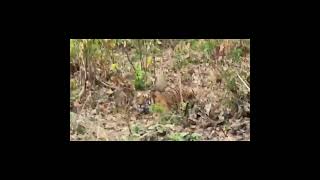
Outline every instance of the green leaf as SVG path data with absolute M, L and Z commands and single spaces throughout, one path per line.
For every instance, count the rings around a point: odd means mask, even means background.
M 116 62 L 115 64 L 111 64 L 110 69 L 111 71 L 115 71 L 118 70 L 118 64 Z
M 180 133 L 173 133 L 168 136 L 169 140 L 178 141 L 184 141 L 187 139 L 183 138 L 190 133 L 187 132 L 184 132 Z
M 232 50 L 231 55 L 233 61 L 235 62 L 239 62 L 241 59 L 242 49 L 240 48 L 236 48 Z
M 155 103 L 156 104 L 152 104 L 149 109 L 150 109 L 151 112 L 156 113 L 161 113 L 165 112 L 165 110 L 163 106 L 161 104 Z
M 135 65 L 136 72 L 135 73 L 135 80 L 134 85 L 135 83 L 135 88 L 138 90 L 143 90 L 146 86 L 144 79 L 145 75 L 145 73 L 142 69 L 140 63 L 137 62 Z
M 147 61 L 147 66 L 150 66 L 152 63 L 152 56 L 148 56 Z
M 196 133 L 192 133 L 189 140 L 191 141 L 200 140 L 202 136 L 200 134 Z

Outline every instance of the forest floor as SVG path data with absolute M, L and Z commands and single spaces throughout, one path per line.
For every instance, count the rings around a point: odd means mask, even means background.
M 201 49 L 193 48 L 187 43 L 179 43 L 174 47 L 163 47 L 160 53 L 153 55 L 153 62 L 145 66 L 150 66 L 144 77 L 145 83 L 150 85 L 141 90 L 135 89 L 135 73 L 125 53 L 117 52 L 117 59 L 121 59 L 118 64 L 120 70 L 99 80 L 94 85 L 90 84 L 84 97 L 78 99 L 73 97 L 74 92 L 79 93 L 79 89 L 75 90 L 71 89 L 70 114 L 70 141 L 198 141 L 250 141 L 250 51 L 242 50 L 240 55 L 236 53 L 239 46 L 220 43 L 210 56 Z M 194 95 L 191 108 L 187 100 L 177 105 L 177 109 L 171 108 L 167 111 L 151 109 L 153 101 L 150 93 L 157 86 L 164 86 L 178 89 L 175 95 L 166 98 L 181 97 L 180 90 L 185 89 L 191 90 Z M 129 58 L 133 58 L 137 52 L 134 48 L 128 52 Z M 72 72 L 71 79 L 76 79 L 79 72 Z M 141 105 L 139 98 L 144 98 Z M 124 90 L 129 87 L 129 92 Z

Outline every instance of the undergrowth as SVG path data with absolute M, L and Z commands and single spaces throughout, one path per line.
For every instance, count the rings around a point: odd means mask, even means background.
M 183 85 L 198 89 L 197 98 L 208 98 L 207 101 L 202 99 L 201 103 L 213 104 L 212 99 L 208 99 L 210 92 L 206 94 L 201 94 L 206 88 L 219 91 L 223 88 L 224 92 L 214 93 L 210 98 L 217 97 L 222 107 L 214 110 L 221 116 L 224 110 L 229 108 L 235 111 L 250 107 L 250 73 L 249 64 L 250 60 L 247 55 L 250 50 L 250 40 L 196 39 L 183 39 L 179 40 L 171 39 L 142 39 L 138 40 L 128 39 L 70 39 L 70 111 L 76 112 L 74 107 L 79 107 L 82 116 L 87 113 L 99 121 L 105 122 L 109 119 L 120 118 L 115 120 L 120 123 L 123 119 L 116 115 L 128 113 L 131 117 L 135 116 L 130 104 L 136 91 L 150 91 L 157 79 L 155 71 L 161 68 L 168 78 L 167 85 L 177 85 L 177 73 L 181 72 L 181 81 Z M 184 125 L 188 117 L 186 111 L 192 109 L 194 104 L 184 102 L 173 104 L 179 108 L 171 108 L 168 113 L 166 108 L 156 103 L 146 107 L 148 113 L 135 117 L 138 121 L 146 114 L 155 120 L 151 126 L 144 124 L 139 124 L 135 121 L 130 121 L 126 127 L 125 131 L 130 128 L 130 135 L 126 134 L 114 139 L 129 140 L 158 140 L 181 141 L 194 141 L 206 139 L 202 134 L 193 133 L 185 127 L 181 130 L 176 130 L 175 127 Z M 90 140 L 110 140 L 106 137 L 100 137 L 97 132 L 96 123 L 88 128 L 88 123 L 75 125 L 75 122 L 79 122 L 79 115 L 70 112 L 70 131 L 73 139 Z M 216 67 L 220 77 L 219 86 L 215 83 L 208 83 L 207 79 L 213 82 L 215 78 L 208 78 L 208 71 Z M 116 100 L 127 105 L 128 109 L 119 114 L 112 110 L 116 104 Z M 199 120 L 194 126 L 199 126 L 204 120 L 192 111 L 187 111 Z M 96 90 L 101 90 L 102 94 L 91 98 L 91 93 L 95 94 Z M 225 122 L 223 128 L 227 130 L 231 122 Z M 168 50 L 171 58 L 164 58 L 167 51 L 162 50 Z M 84 122 L 90 121 L 88 117 L 83 117 Z M 97 116 L 103 113 L 103 119 Z M 99 127 L 105 131 L 112 131 L 110 130 Z M 99 103 L 103 96 L 104 100 Z M 129 73 L 131 78 L 127 78 Z M 125 106 L 120 104 L 120 108 Z M 124 91 L 117 94 L 120 90 Z M 122 78 L 128 81 L 121 80 Z

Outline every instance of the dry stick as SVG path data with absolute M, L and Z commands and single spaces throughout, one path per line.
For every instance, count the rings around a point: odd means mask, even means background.
M 249 87 L 245 82 L 240 76 L 236 71 L 236 73 L 237 75 L 244 85 L 246 86 L 249 91 L 250 91 L 250 88 Z
M 87 70 L 88 62 L 87 57 L 84 57 L 84 72 L 85 70 L 84 75 L 84 79 L 85 77 L 84 82 L 84 95 L 86 95 L 87 81 L 88 77 L 87 76 Z
M 222 131 L 225 137 L 229 137 L 228 136 L 223 128 L 221 128 Z
M 99 128 L 100 130 L 99 125 L 100 123 L 98 121 L 97 129 L 97 133 L 96 137 L 97 139 L 95 140 L 99 140 Z
M 130 135 L 132 135 L 132 133 L 130 123 L 130 119 L 128 117 L 124 117 L 127 119 L 127 124 L 129 131 Z
M 126 54 L 128 60 L 130 64 L 136 73 L 136 70 L 130 59 L 127 51 L 125 50 L 124 50 Z
M 147 63 L 148 59 L 148 54 L 149 56 L 148 51 L 149 53 L 148 49 L 146 49 L 146 53 L 145 64 L 145 72 L 147 72 L 148 71 L 149 73 L 148 61 Z M 147 80 L 147 75 L 145 75 L 144 78 L 144 82 L 148 81 Z M 150 54 L 151 54 L 151 53 L 150 52 Z
M 183 100 L 182 91 L 181 78 L 181 72 L 179 72 L 179 91 L 180 95 L 181 105 L 183 104 Z
M 89 90 L 89 94 L 86 99 L 80 111 L 80 114 L 82 112 L 86 103 L 91 95 L 91 92 Z
M 82 57 L 82 61 L 83 67 L 81 69 L 83 70 L 80 70 L 80 81 L 82 88 L 81 93 L 80 91 L 79 95 L 81 101 L 82 96 L 86 94 L 86 90 L 87 84 L 86 85 L 87 77 L 87 67 L 86 69 L 87 63 L 87 58 Z
M 155 61 L 155 57 L 154 55 L 153 61 L 154 71 L 154 75 L 153 73 L 154 77 L 154 81 L 155 79 L 154 83 L 154 85 L 157 80 L 156 73 L 156 66 Z
M 128 110 L 129 112 L 128 107 L 130 105 L 127 104 L 125 108 L 126 114 L 125 118 L 126 120 L 130 135 L 132 135 L 131 127 L 130 124 L 130 120 L 128 116 L 129 115 Z
M 117 89 L 117 87 L 110 85 L 102 81 L 97 78 L 95 79 L 107 87 Z
M 140 57 L 140 61 L 141 67 L 143 67 L 141 63 L 142 63 L 142 53 L 141 44 L 140 40 L 138 40 L 138 44 Z
M 109 88 L 117 89 L 120 87 L 113 86 L 106 83 L 96 78 L 96 80 L 103 84 L 105 86 Z M 131 88 L 125 87 L 122 88 L 125 89 L 129 89 Z
M 113 53 L 113 49 L 111 49 L 110 56 L 112 63 L 113 65 L 114 63 L 114 58 Z

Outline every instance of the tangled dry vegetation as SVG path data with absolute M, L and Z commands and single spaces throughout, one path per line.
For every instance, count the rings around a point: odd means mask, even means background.
M 216 40 L 212 39 L 180 40 L 163 40 L 159 39 L 149 40 L 112 39 L 88 40 L 70 40 L 70 141 L 161 141 L 165 140 L 174 141 L 195 141 L 199 140 L 212 141 L 250 141 L 250 40 Z

